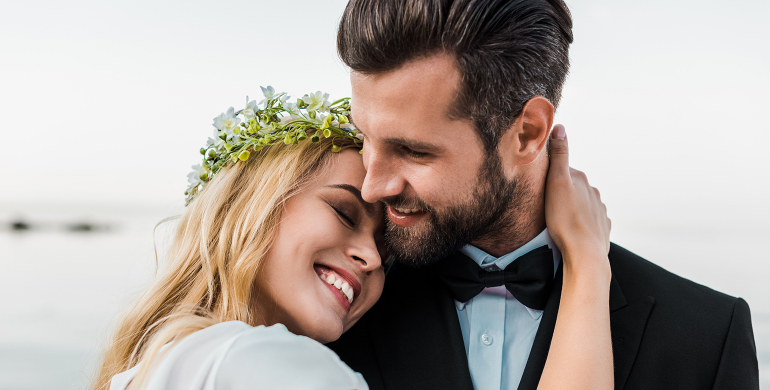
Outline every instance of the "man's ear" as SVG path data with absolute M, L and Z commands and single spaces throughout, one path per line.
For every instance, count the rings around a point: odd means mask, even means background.
M 553 124 L 554 107 L 548 100 L 540 96 L 536 96 L 526 103 L 521 114 L 501 138 L 498 148 L 505 170 L 510 172 L 517 166 L 529 164 L 536 159 L 546 145 L 551 128 Z

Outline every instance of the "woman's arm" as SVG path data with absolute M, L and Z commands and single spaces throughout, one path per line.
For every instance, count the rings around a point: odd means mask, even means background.
M 563 269 L 563 285 L 558 316 L 547 360 L 538 386 L 539 390 L 564 389 L 614 389 L 613 360 L 610 332 L 609 307 L 609 290 L 611 272 L 608 261 L 610 222 L 598 191 L 589 185 L 586 176 L 581 172 L 569 168 L 567 142 L 564 127 L 557 124 L 552 133 L 550 152 L 550 164 L 546 187 L 546 223 L 552 238 L 562 253 Z

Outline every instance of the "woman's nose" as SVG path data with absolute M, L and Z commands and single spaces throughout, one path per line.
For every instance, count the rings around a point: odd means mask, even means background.
M 352 246 L 348 248 L 348 257 L 355 261 L 357 267 L 364 272 L 370 272 L 376 270 L 382 266 L 382 260 L 375 241 L 373 237 L 369 237 L 366 241 L 357 243 L 359 245 Z

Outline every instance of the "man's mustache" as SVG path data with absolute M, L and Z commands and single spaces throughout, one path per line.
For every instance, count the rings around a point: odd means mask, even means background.
M 434 209 L 420 198 L 412 197 L 407 198 L 407 197 L 397 195 L 381 199 L 381 202 L 388 206 L 401 209 L 417 209 L 423 211 L 430 212 Z

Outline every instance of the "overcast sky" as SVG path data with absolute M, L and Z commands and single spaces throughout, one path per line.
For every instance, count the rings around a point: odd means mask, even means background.
M 336 26 L 346 1 L 74 1 L 5 1 L 0 8 L 0 105 L 4 168 L 0 204 L 9 207 L 27 202 L 181 204 L 189 167 L 199 161 L 198 149 L 210 134 L 212 118 L 229 107 L 243 105 L 247 95 L 260 100 L 260 85 L 271 85 L 296 97 L 317 90 L 329 91 L 334 98 L 350 94 L 348 71 L 335 55 Z M 615 215 L 684 209 L 694 214 L 741 212 L 752 217 L 770 217 L 765 199 L 770 199 L 767 109 L 770 84 L 770 35 L 766 26 L 770 11 L 769 1 L 587 0 L 568 2 L 573 12 L 575 41 L 571 48 L 572 67 L 556 121 L 565 124 L 570 137 L 573 166 L 586 172 Z

